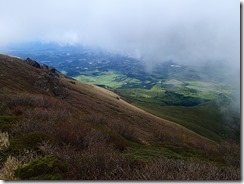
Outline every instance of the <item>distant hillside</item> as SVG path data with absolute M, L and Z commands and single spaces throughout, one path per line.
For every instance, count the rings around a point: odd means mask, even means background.
M 227 143 L 218 144 L 187 129 L 173 122 L 162 119 L 146 112 L 128 103 L 116 94 L 98 86 L 79 82 L 62 74 L 54 68 L 45 65 L 41 65 L 29 58 L 25 60 L 0 54 L 0 132 L 1 178 L 6 179 L 114 179 L 182 179 L 239 179 L 240 175 L 239 164 L 239 149 L 238 145 Z

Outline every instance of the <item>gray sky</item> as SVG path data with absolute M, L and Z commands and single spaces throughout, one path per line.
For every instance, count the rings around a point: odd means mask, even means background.
M 0 0 L 0 49 L 10 44 L 20 42 L 37 41 L 50 42 L 54 41 L 63 44 L 74 44 L 79 43 L 101 47 L 110 50 L 126 53 L 143 60 L 149 65 L 171 59 L 181 63 L 201 64 L 208 62 L 214 62 L 227 65 L 238 68 L 240 61 L 240 1 L 236 0 L 41 0 L 37 1 L 31 0 Z

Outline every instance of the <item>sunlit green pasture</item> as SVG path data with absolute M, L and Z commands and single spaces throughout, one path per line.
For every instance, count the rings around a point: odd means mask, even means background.
M 100 75 L 82 75 L 82 74 L 74 78 L 76 79 L 83 82 L 86 82 L 94 84 L 107 86 L 113 89 L 119 88 L 120 87 L 129 83 L 130 84 L 139 84 L 140 82 L 139 80 L 131 78 L 129 78 L 126 76 L 117 72 L 110 70 L 112 71 L 102 72 L 98 74 Z

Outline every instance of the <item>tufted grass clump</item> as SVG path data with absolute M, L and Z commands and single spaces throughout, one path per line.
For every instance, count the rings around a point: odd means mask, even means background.
M 15 157 L 9 156 L 3 166 L 0 171 L 0 179 L 3 180 L 15 180 L 17 179 L 14 173 L 14 172 L 21 164 L 21 162 Z
M 3 150 L 9 147 L 10 143 L 9 138 L 9 134 L 6 132 L 0 132 L 0 150 Z

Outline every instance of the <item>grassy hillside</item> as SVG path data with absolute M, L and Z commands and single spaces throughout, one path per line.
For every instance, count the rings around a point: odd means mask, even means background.
M 240 168 L 239 163 L 240 149 L 237 144 L 225 142 L 218 143 L 204 137 L 176 123 L 157 117 L 128 103 L 112 92 L 97 86 L 80 82 L 65 76 L 53 68 L 39 64 L 32 60 L 26 60 L 0 55 L 0 149 L 1 179 L 7 180 L 20 179 L 43 179 L 53 180 L 62 179 L 117 180 L 178 180 L 204 180 L 217 180 L 226 179 L 235 180 L 240 178 Z
M 233 111 L 231 105 L 235 89 L 225 82 L 213 81 L 205 81 L 194 76 L 192 80 L 179 79 L 175 76 L 167 77 L 163 80 L 159 80 L 163 76 L 158 76 L 156 77 L 148 74 L 144 76 L 152 77 L 144 80 L 141 76 L 139 78 L 134 76 L 128 77 L 124 72 L 122 68 L 121 72 L 110 70 L 105 72 L 88 70 L 75 77 L 75 79 L 97 85 L 111 90 L 118 94 L 129 102 L 145 110 L 158 116 L 178 123 L 199 134 L 215 141 L 227 140 L 230 139 L 239 142 L 240 138 L 239 134 L 240 126 L 240 114 Z M 223 106 L 227 109 L 222 110 Z
M 140 60 L 123 55 L 116 54 L 93 48 L 77 46 L 62 46 L 50 44 L 43 44 L 38 43 L 34 44 L 11 48 L 8 53 L 23 57 L 31 57 L 43 63 L 56 67 L 63 73 L 80 81 L 96 85 L 113 91 L 127 101 L 147 111 L 165 119 L 173 121 L 193 131 L 214 141 L 231 140 L 236 142 L 240 142 L 240 105 L 239 95 L 240 91 L 238 81 L 238 74 L 234 77 L 230 77 L 230 73 L 226 72 L 229 68 L 220 67 L 211 62 L 204 66 L 180 65 L 173 61 L 165 61 L 154 66 L 151 71 L 147 71 L 147 67 Z

